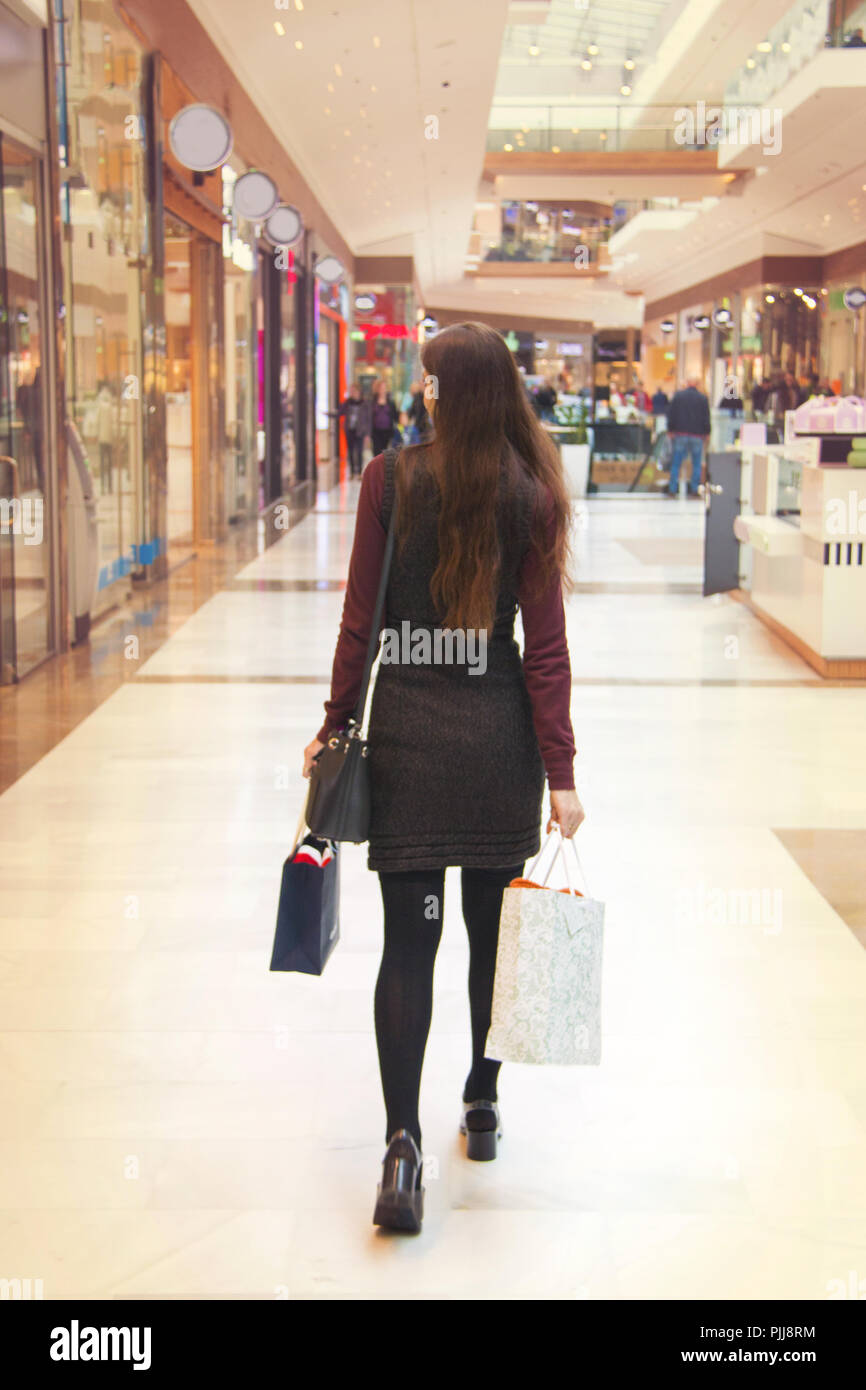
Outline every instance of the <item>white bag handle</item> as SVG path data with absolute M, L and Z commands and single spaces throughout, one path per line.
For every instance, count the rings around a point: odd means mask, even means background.
M 557 848 L 552 858 L 541 884 L 542 888 L 546 885 L 554 864 L 559 856 L 561 856 L 569 891 L 575 896 L 578 896 L 572 884 L 568 870 L 567 857 L 563 852 L 563 843 L 570 843 L 580 876 L 586 890 L 586 895 L 590 896 L 590 888 L 573 837 L 564 837 L 558 824 L 556 824 L 545 840 L 538 854 L 526 872 L 526 877 L 531 878 L 534 870 L 548 845 L 557 833 L 559 837 Z

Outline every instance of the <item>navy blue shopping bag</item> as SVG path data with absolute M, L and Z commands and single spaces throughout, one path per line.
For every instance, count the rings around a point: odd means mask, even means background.
M 320 975 L 339 938 L 339 873 L 337 843 L 308 834 L 299 844 L 297 840 L 283 866 L 277 921 L 270 967 L 270 971 L 286 971 Z

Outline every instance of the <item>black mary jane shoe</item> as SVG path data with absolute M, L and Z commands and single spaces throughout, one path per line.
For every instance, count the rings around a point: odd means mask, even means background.
M 495 1159 L 497 1154 L 497 1142 L 502 1136 L 502 1128 L 498 1104 L 494 1101 L 480 1099 L 463 1103 L 463 1116 L 460 1122 L 460 1132 L 467 1137 L 467 1158 L 478 1161 L 487 1161 Z
M 421 1183 L 422 1158 L 412 1134 L 402 1127 L 391 1136 L 383 1161 L 382 1180 L 377 1189 L 377 1199 L 373 1219 L 373 1225 L 411 1233 L 420 1232 L 422 1223 L 424 1189 Z

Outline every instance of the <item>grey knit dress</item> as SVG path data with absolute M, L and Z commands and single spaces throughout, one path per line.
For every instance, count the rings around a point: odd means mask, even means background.
M 492 868 L 520 865 L 538 851 L 545 775 L 514 630 L 518 574 L 530 545 L 530 526 L 535 497 L 531 479 L 520 477 L 517 505 L 507 506 L 501 491 L 496 518 L 503 564 L 494 625 L 487 638 L 487 666 L 484 674 L 471 674 L 467 665 L 379 664 L 371 707 L 368 737 L 372 796 L 368 867 L 376 871 L 410 871 L 458 866 Z M 430 595 L 430 581 L 438 561 L 438 505 L 436 484 L 423 465 L 413 478 L 412 530 L 404 548 L 395 547 L 385 604 L 384 627 L 399 630 L 405 621 L 414 629 L 442 627 Z M 387 527 L 395 494 L 394 455 L 386 453 L 382 521 Z

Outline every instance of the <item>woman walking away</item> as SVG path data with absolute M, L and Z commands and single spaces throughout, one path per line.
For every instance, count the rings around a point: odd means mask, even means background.
M 473 1059 L 461 1094 L 468 1158 L 494 1158 L 501 1131 L 497 1090 L 500 1063 L 485 1057 L 503 889 L 538 849 L 546 770 L 551 806 L 549 822 L 571 837 L 585 817 L 573 781 L 574 744 L 569 712 L 571 683 L 562 594 L 568 544 L 568 506 L 557 449 L 534 417 L 511 353 L 499 333 L 478 322 L 448 326 L 425 344 L 422 355 L 434 432 L 430 441 L 373 459 L 363 474 L 348 582 L 324 726 L 305 750 L 304 775 L 327 738 L 347 723 L 359 691 L 391 510 L 397 504 L 395 551 L 386 594 L 382 657 L 372 703 L 368 740 L 372 796 L 368 867 L 379 873 L 384 912 L 384 949 L 375 992 L 375 1026 L 386 1113 L 386 1151 L 373 1224 L 419 1231 L 423 1200 L 419 1088 L 431 1015 L 434 964 L 441 933 L 445 868 L 460 865 L 463 914 L 469 938 L 469 996 Z M 411 632 L 411 650 L 386 659 L 392 633 Z M 512 632 L 518 605 L 524 632 L 523 659 Z M 435 637 L 454 638 L 451 661 Z
M 373 452 L 374 456 L 379 454 L 389 446 L 398 423 L 399 415 L 396 405 L 388 391 L 386 382 L 381 380 L 376 382 L 373 392 L 371 420 L 371 429 Z

